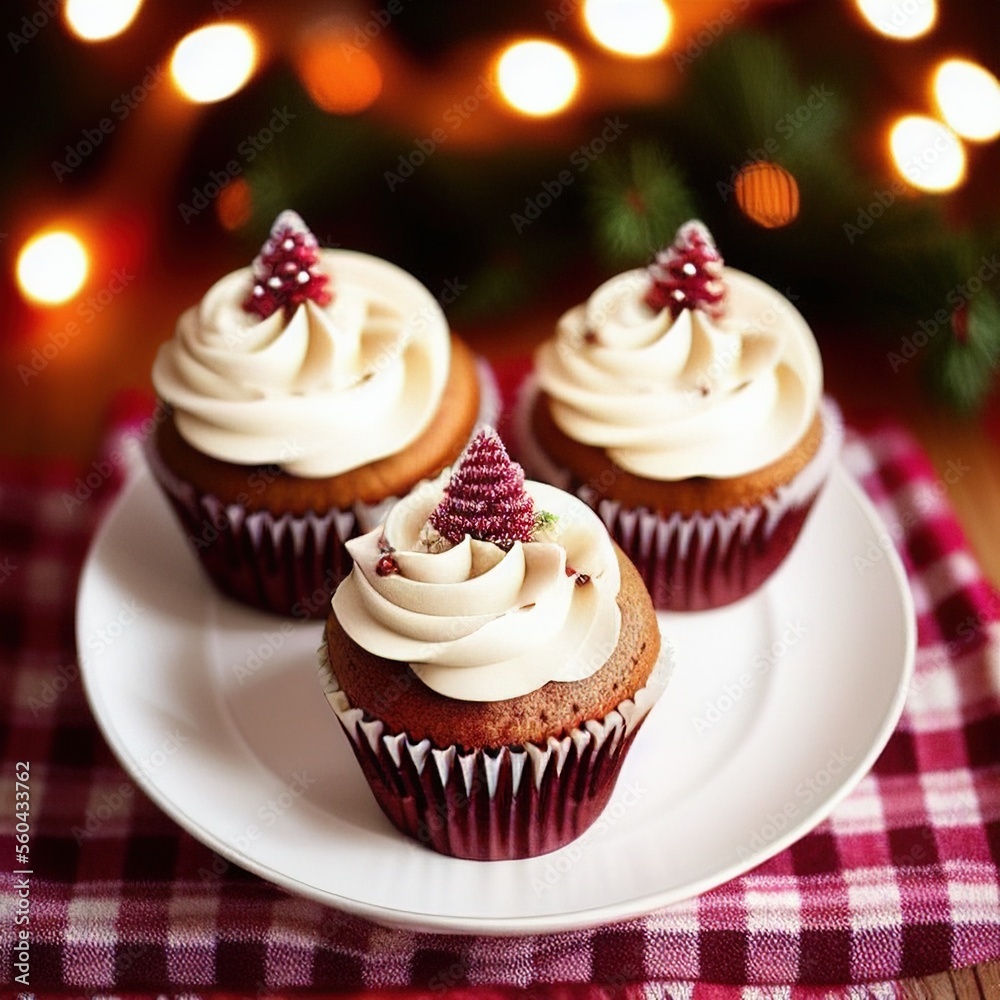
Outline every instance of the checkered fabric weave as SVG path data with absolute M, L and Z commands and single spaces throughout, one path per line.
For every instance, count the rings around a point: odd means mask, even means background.
M 0 818 L 0 985 L 14 988 L 13 926 L 18 904 L 13 804 L 16 761 L 30 761 L 30 989 L 94 992 L 338 990 L 409 987 L 422 996 L 509 997 L 513 987 L 536 987 L 538 996 L 593 997 L 615 995 L 676 998 L 827 997 L 832 985 L 882 983 L 847 994 L 868 997 L 896 995 L 890 981 L 1000 958 L 1000 602 L 977 568 L 947 502 L 947 488 L 908 433 L 892 423 L 850 435 L 843 460 L 873 498 L 903 556 L 918 610 L 919 648 L 915 677 L 902 721 L 873 770 L 825 823 L 788 850 L 743 877 L 689 901 L 632 921 L 591 930 L 507 939 L 470 938 L 392 930 L 292 896 L 226 863 L 177 827 L 130 783 L 101 737 L 86 705 L 74 651 L 74 601 L 79 570 L 102 505 L 114 495 L 124 463 L 119 439 L 86 471 L 47 463 L 0 464 L 0 691 L 3 725 L 3 814 Z M 545 984 L 564 984 L 553 995 Z

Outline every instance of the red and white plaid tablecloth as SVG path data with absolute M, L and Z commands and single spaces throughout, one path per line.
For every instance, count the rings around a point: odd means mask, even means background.
M 882 983 L 853 992 L 859 997 L 895 995 L 890 981 L 1000 959 L 1000 601 L 977 567 L 947 501 L 948 487 L 907 432 L 890 422 L 850 436 L 843 460 L 875 502 L 901 551 L 920 619 L 916 672 L 902 721 L 871 773 L 825 823 L 792 847 L 750 873 L 695 899 L 635 920 L 585 931 L 499 939 L 395 931 L 295 897 L 227 864 L 171 822 L 131 784 L 108 749 L 86 705 L 74 649 L 74 603 L 79 571 L 101 507 L 114 494 L 122 469 L 115 443 L 87 470 L 41 462 L 0 464 L 0 697 L 3 725 L 3 813 L 0 819 L 0 985 L 14 989 L 14 933 L 19 904 L 14 811 L 16 762 L 30 761 L 30 989 L 129 993 L 235 991 L 242 993 L 408 987 L 427 997 L 455 987 L 457 997 L 500 998 L 530 986 L 536 996 L 577 996 L 692 997 L 827 997 L 832 985 Z

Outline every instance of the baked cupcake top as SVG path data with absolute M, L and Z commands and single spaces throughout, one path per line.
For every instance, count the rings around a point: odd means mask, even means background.
M 306 477 L 331 477 L 402 451 L 426 430 L 439 405 L 450 366 L 450 344 L 447 320 L 432 294 L 410 274 L 384 260 L 354 251 L 322 249 L 294 211 L 281 213 L 254 264 L 224 276 L 206 294 L 200 303 L 181 314 L 173 339 L 161 346 L 153 367 L 153 383 L 160 398 L 173 407 L 177 428 L 190 445 L 217 459 L 245 465 L 275 464 L 291 474 Z
M 526 694 L 552 681 L 573 681 L 589 677 L 602 667 L 618 644 L 621 619 L 616 599 L 621 582 L 617 558 L 603 522 L 579 499 L 544 484 L 524 480 L 522 468 L 510 460 L 496 432 L 487 427 L 476 434 L 452 472 L 421 484 L 392 508 L 382 526 L 346 544 L 355 562 L 352 572 L 334 594 L 332 609 L 345 632 L 360 646 L 378 656 L 407 663 L 430 689 L 453 699 L 497 702 Z
M 587 301 L 567 311 L 558 322 L 555 338 L 541 346 L 535 360 L 540 386 L 549 398 L 553 420 L 566 435 L 580 442 L 605 449 L 610 459 L 625 471 L 653 480 L 677 480 L 700 476 L 729 479 L 766 467 L 793 448 L 806 434 L 816 414 L 822 392 L 822 365 L 816 341 L 802 316 L 786 298 L 759 279 L 724 265 L 709 232 L 699 221 L 682 225 L 672 246 L 659 253 L 652 267 L 621 273 L 600 286 Z

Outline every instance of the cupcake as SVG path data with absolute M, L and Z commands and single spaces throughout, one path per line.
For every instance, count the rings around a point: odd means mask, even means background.
M 611 541 L 602 523 L 581 500 L 548 485 L 526 481 L 494 431 L 485 428 L 474 438 L 452 473 L 424 483 L 390 510 L 383 525 L 348 543 L 355 568 L 335 593 L 319 656 L 324 690 L 382 811 L 400 831 L 442 854 L 477 860 L 515 859 L 547 853 L 583 834 L 605 807 L 633 738 L 667 682 L 668 665 L 651 602 L 635 569 Z
M 659 610 L 703 610 L 731 603 L 756 590 L 788 556 L 838 453 L 843 431 L 836 407 L 823 397 L 821 357 L 810 327 L 787 299 L 761 280 L 724 265 L 708 230 L 698 221 L 682 225 L 672 246 L 659 253 L 651 268 L 628 271 L 611 279 L 560 319 L 555 337 L 537 351 L 534 377 L 522 395 L 519 408 L 520 455 L 530 475 L 576 493 L 599 513 L 613 537 L 637 567 Z
M 282 212 L 254 264 L 225 276 L 179 319 L 174 338 L 160 347 L 151 376 L 164 410 L 147 450 L 153 474 L 164 490 L 208 576 L 224 594 L 268 612 L 314 618 L 327 616 L 331 592 L 351 568 L 344 542 L 377 524 L 384 504 L 406 494 L 417 483 L 440 472 L 462 452 L 479 418 L 489 419 L 489 386 L 481 393 L 480 378 L 490 378 L 450 329 L 438 302 L 414 277 L 386 261 L 354 251 L 322 249 L 295 212 Z

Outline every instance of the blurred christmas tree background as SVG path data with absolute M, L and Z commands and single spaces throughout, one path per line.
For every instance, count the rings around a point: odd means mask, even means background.
M 32 236 L 58 226 L 80 239 L 90 264 L 73 299 L 77 317 L 88 290 L 108 291 L 112 274 L 175 276 L 179 287 L 202 287 L 253 257 L 278 212 L 298 210 L 321 241 L 390 258 L 415 274 L 440 298 L 455 326 L 503 322 L 542 300 L 568 307 L 615 270 L 648 264 L 684 220 L 697 216 L 709 225 L 727 262 L 761 276 L 789 295 L 828 339 L 844 329 L 884 338 L 887 375 L 917 359 L 929 396 L 965 413 L 980 408 L 993 387 L 1000 342 L 1000 207 L 1000 89 L 995 78 L 1000 11 L 996 4 L 947 4 L 924 0 L 523 0 L 486 8 L 444 0 L 280 4 L 240 0 L 163 3 L 156 0 L 40 0 L 11 6 L 3 14 L 18 98 L 8 102 L 2 205 L 3 294 L 13 305 L 3 358 L 21 369 L 63 323 L 17 274 L 18 256 Z M 174 302 L 134 334 L 156 344 L 168 334 L 184 302 Z M 205 25 L 232 30 L 182 57 L 179 40 Z M 529 39 L 543 43 L 506 66 L 501 59 L 511 45 Z M 105 40 L 81 37 L 125 21 L 131 7 L 135 18 Z M 40 259 L 41 280 L 63 266 Z

